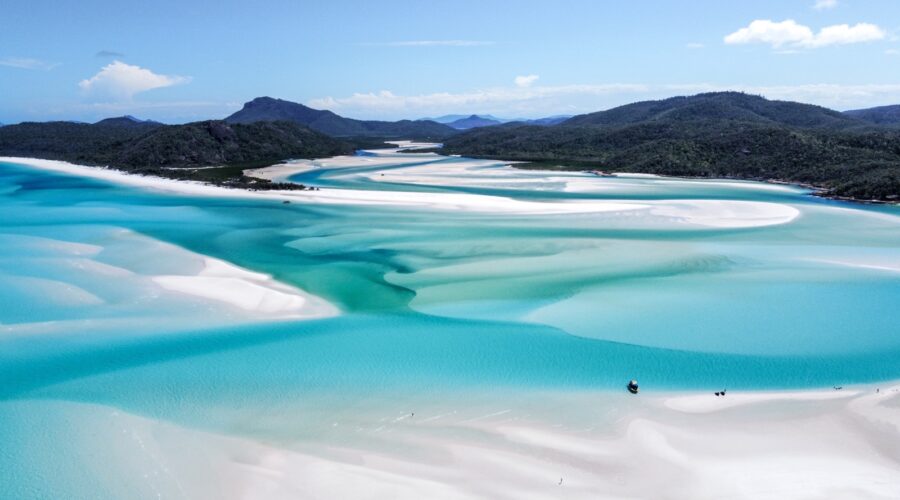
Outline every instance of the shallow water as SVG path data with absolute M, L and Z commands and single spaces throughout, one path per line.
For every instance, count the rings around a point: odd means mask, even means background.
M 0 163 L 0 399 L 0 418 L 20 424 L 29 418 L 12 410 L 16 401 L 52 399 L 95 403 L 190 426 L 243 433 L 291 433 L 284 423 L 251 425 L 247 419 L 291 410 L 293 433 L 313 432 L 322 407 L 347 410 L 363 395 L 463 393 L 473 391 L 617 389 L 636 376 L 646 390 L 808 388 L 900 378 L 900 214 L 895 207 L 872 207 L 820 200 L 797 188 L 745 182 L 680 180 L 639 177 L 600 178 L 576 173 L 516 171 L 497 163 L 424 155 L 376 153 L 334 162 L 292 177 L 298 182 L 330 188 L 489 195 L 545 203 L 619 199 L 649 205 L 647 210 L 552 215 L 478 212 L 379 205 L 283 204 L 277 200 L 199 197 L 149 191 Z M 146 277 L 190 269 L 181 248 L 271 275 L 334 303 L 344 314 L 330 319 L 258 323 L 224 306 L 160 291 Z M 741 228 L 710 225 L 670 212 L 673 206 L 690 214 L 702 212 L 694 200 L 754 202 L 795 208 L 800 214 L 790 222 Z M 21 462 L 28 432 L 18 425 L 0 426 L 3 442 L 17 443 L 0 455 L 2 469 L 26 471 L 48 457 Z M 16 484 L 26 489 L 34 485 L 21 476 Z

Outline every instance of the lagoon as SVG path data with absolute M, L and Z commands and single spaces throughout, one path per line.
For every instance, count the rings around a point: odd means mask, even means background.
M 627 380 L 639 377 L 643 393 L 671 396 L 685 392 L 815 390 L 853 384 L 869 386 L 900 378 L 900 334 L 896 304 L 900 303 L 900 214 L 895 207 L 851 204 L 815 198 L 803 188 L 762 183 L 516 170 L 507 163 L 376 149 L 355 156 L 296 162 L 268 169 L 261 175 L 321 187 L 319 191 L 257 194 L 218 189 L 130 183 L 7 159 L 0 166 L 0 417 L 3 442 L 12 443 L 0 458 L 3 480 L 16 493 L 39 491 L 51 496 L 114 498 L 142 483 L 178 496 L 171 476 L 147 482 L 136 471 L 150 466 L 130 443 L 90 448 L 98 456 L 131 456 L 115 470 L 82 477 L 67 464 L 85 445 L 82 441 L 61 443 L 59 455 L 28 452 L 35 444 L 80 432 L 107 433 L 110 415 L 121 415 L 135 435 L 193 436 L 197 448 L 234 439 L 341 461 L 339 450 L 364 449 L 396 458 L 397 446 L 427 462 L 442 461 L 414 442 L 505 419 L 511 415 L 552 428 L 621 430 L 621 420 L 649 410 L 618 394 Z M 598 408 L 573 410 L 562 416 L 534 403 L 537 398 L 569 405 L 599 397 Z M 408 424 L 406 412 L 453 426 L 397 429 L 397 441 L 383 437 L 385 430 Z M 172 450 L 155 449 L 155 471 Z M 544 439 L 530 426 L 526 439 Z M 415 484 L 410 491 L 439 491 Z

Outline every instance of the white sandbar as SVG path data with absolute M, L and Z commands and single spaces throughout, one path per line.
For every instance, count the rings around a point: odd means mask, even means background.
M 441 193 L 381 190 L 327 189 L 315 191 L 267 191 L 261 192 L 224 188 L 203 183 L 135 175 L 111 169 L 81 166 L 59 161 L 23 158 L 0 157 L 0 160 L 64 173 L 100 179 L 110 182 L 185 195 L 269 199 L 305 203 L 377 205 L 443 210 L 458 210 L 485 213 L 532 215 L 587 214 L 594 213 L 632 213 L 636 215 L 647 215 L 660 219 L 659 223 L 678 223 L 696 227 L 729 228 L 757 227 L 790 222 L 800 214 L 797 209 L 786 204 L 742 201 L 690 200 L 619 201 L 613 200 L 527 201 L 505 197 L 463 193 Z M 362 161 L 384 162 L 396 159 L 382 158 L 338 157 L 333 159 L 315 161 L 323 165 L 329 161 L 341 164 Z M 292 164 L 269 167 L 264 174 L 271 179 L 282 179 L 286 177 L 278 168 L 293 170 L 308 167 Z M 413 158 L 405 161 L 422 161 Z
M 900 386 L 862 387 L 845 391 L 797 391 L 781 393 L 730 393 L 724 398 L 706 394 L 691 395 L 595 393 L 541 393 L 524 401 L 516 397 L 454 398 L 410 408 L 410 400 L 373 406 L 360 405 L 353 411 L 316 411 L 310 401 L 288 420 L 298 422 L 295 432 L 281 427 L 279 439 L 264 431 L 265 442 L 242 436 L 216 434 L 96 406 L 61 402 L 24 402 L 36 411 L 50 412 L 39 405 L 68 405 L 78 428 L 92 437 L 81 447 L 90 446 L 93 455 L 114 458 L 102 473 L 128 478 L 154 478 L 153 490 L 193 498 L 252 499 L 332 498 L 377 499 L 525 499 L 538 498 L 723 499 L 849 498 L 864 499 L 900 499 Z M 301 422 L 322 428 L 313 437 Z M 240 424 L 255 433 L 254 418 Z
M 154 282 L 165 289 L 229 304 L 241 309 L 273 317 L 305 319 L 335 316 L 339 312 L 336 307 L 318 297 L 309 294 L 299 289 L 277 281 L 267 274 L 253 272 L 210 257 L 204 257 L 204 268 L 195 275 L 159 275 L 152 278 Z

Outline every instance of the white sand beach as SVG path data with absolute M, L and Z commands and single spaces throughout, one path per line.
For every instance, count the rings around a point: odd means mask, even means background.
M 302 160 L 292 162 L 279 164 L 261 168 L 243 170 L 244 175 L 274 182 L 288 182 L 289 177 L 302 173 L 314 170 L 318 167 L 310 161 L 306 160 Z
M 89 452 L 108 457 L 110 466 L 94 474 L 140 474 L 146 479 L 139 488 L 166 497 L 241 499 L 356 498 L 439 499 L 618 498 L 764 499 L 809 498 L 897 499 L 900 493 L 900 385 L 885 385 L 836 390 L 752 393 L 729 392 L 724 398 L 710 394 L 545 393 L 529 396 L 476 397 L 477 406 L 455 407 L 455 398 L 410 407 L 410 400 L 359 406 L 356 411 L 318 416 L 329 424 L 318 439 L 286 435 L 261 440 L 194 429 L 131 414 L 107 407 L 65 402 L 24 402 L 15 404 L 44 406 L 77 422 L 76 441 L 82 434 L 96 437 L 81 444 Z
M 700 200 L 666 200 L 634 202 L 611 200 L 527 201 L 498 196 L 492 196 L 464 193 L 437 193 L 402 191 L 339 189 L 326 189 L 314 191 L 272 191 L 258 192 L 225 188 L 201 183 L 130 174 L 112 169 L 82 166 L 60 161 L 7 157 L 0 157 L 0 161 L 10 162 L 72 175 L 83 176 L 136 187 L 194 196 L 240 197 L 308 203 L 374 205 L 442 210 L 460 210 L 476 212 L 516 215 L 545 215 L 611 213 L 643 215 L 646 222 L 669 225 L 675 223 L 697 227 L 756 227 L 787 223 L 800 215 L 796 208 L 783 204 L 763 202 Z M 278 179 L 286 177 L 276 169 L 282 168 L 292 171 L 298 167 L 292 164 L 267 168 L 267 178 Z M 345 157 L 338 157 L 335 161 L 347 161 Z

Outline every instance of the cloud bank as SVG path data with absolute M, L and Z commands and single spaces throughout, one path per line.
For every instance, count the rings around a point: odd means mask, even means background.
M 812 49 L 835 45 L 842 45 L 869 42 L 885 39 L 887 35 L 885 31 L 876 25 L 868 23 L 858 23 L 852 26 L 845 24 L 834 25 L 825 27 L 815 34 L 810 27 L 798 23 L 791 19 L 778 22 L 770 20 L 754 20 L 746 27 L 740 29 L 724 37 L 724 43 L 729 44 L 746 44 L 759 43 L 768 44 L 775 48 L 799 48 Z
M 761 95 L 771 99 L 790 100 L 817 104 L 838 109 L 850 109 L 892 103 L 900 91 L 900 84 L 867 84 L 851 85 L 829 84 L 809 84 L 766 86 L 738 84 L 728 85 L 705 83 L 666 84 L 611 83 L 550 86 L 527 86 L 499 87 L 455 93 L 447 92 L 412 95 L 401 95 L 388 90 L 366 93 L 356 93 L 346 97 L 324 97 L 306 101 L 309 106 L 320 109 L 328 109 L 349 116 L 380 118 L 410 118 L 450 113 L 491 113 L 501 115 L 534 117 L 561 114 L 573 114 L 596 111 L 636 101 L 707 92 L 734 90 Z
M 462 112 L 469 110 L 515 109 L 518 105 L 524 111 L 537 104 L 547 104 L 560 97 L 573 96 L 609 95 L 625 93 L 637 93 L 648 90 L 648 86 L 637 84 L 599 84 L 597 85 L 580 85 L 516 87 L 501 87 L 457 93 L 444 92 L 418 95 L 398 95 L 388 90 L 366 93 L 357 93 L 344 98 L 326 97 L 309 100 L 308 104 L 314 108 L 337 110 L 348 110 L 376 116 L 385 114 L 429 112 L 433 111 Z
M 81 81 L 78 85 L 89 99 L 103 102 L 130 101 L 136 94 L 154 89 L 187 83 L 191 81 L 189 77 L 175 76 L 156 74 L 150 70 L 116 60 L 104 67 L 93 77 Z

